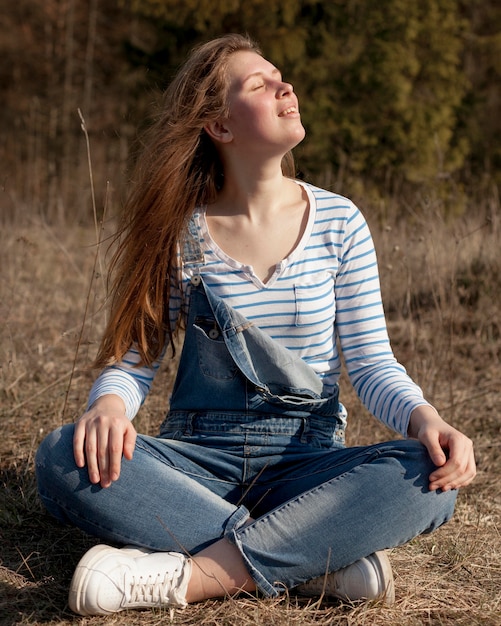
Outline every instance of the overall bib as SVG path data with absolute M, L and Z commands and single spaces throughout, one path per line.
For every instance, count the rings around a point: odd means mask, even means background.
M 334 394 L 322 398 L 322 383 L 312 368 L 301 359 L 280 345 L 206 288 L 201 275 L 195 275 L 191 282 L 190 305 L 185 339 L 171 399 L 169 416 L 161 431 L 175 420 L 184 418 L 188 413 L 194 419 L 198 412 L 224 414 L 250 417 L 260 415 L 269 418 L 276 416 L 301 418 L 303 433 L 307 433 L 311 422 L 319 420 L 329 432 L 329 437 L 340 445 L 344 445 L 345 413 L 338 400 L 339 391 L 337 385 Z

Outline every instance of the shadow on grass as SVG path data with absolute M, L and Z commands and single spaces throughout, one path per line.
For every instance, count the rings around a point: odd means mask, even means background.
M 0 470 L 0 626 L 9 626 L 20 623 L 38 623 L 71 618 L 67 605 L 67 592 L 74 568 L 84 552 L 95 542 L 76 529 L 64 527 L 46 513 L 38 499 L 34 474 L 30 467 L 18 465 Z

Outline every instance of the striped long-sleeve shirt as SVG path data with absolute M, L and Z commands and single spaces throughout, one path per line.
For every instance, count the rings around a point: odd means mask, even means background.
M 376 256 L 371 235 L 363 215 L 348 198 L 300 182 L 306 190 L 309 200 L 309 218 L 302 238 L 290 255 L 276 266 L 275 272 L 264 285 L 251 268 L 227 256 L 211 238 L 203 209 L 196 211 L 194 219 L 205 260 L 201 271 L 208 287 L 278 342 L 297 354 L 316 371 L 324 385 L 325 395 L 331 392 L 339 379 L 341 368 L 340 347 L 350 380 L 362 401 L 371 413 L 395 431 L 406 436 L 411 411 L 419 405 L 426 404 L 421 390 L 408 376 L 404 368 L 394 357 L 389 341 L 381 298 Z M 92 388 L 89 406 L 102 394 L 115 393 L 125 400 L 127 416 L 132 419 L 146 397 L 160 363 L 155 363 L 153 367 L 135 367 L 140 359 L 133 346 L 120 363 L 103 371 Z M 179 295 L 173 294 L 171 301 L 171 320 L 177 320 L 179 309 L 186 310 L 187 302 L 181 302 Z M 183 273 L 187 297 L 192 270 L 186 268 Z

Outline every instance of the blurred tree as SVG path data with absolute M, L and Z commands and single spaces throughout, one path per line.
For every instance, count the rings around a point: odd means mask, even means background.
M 164 39 L 179 42 L 173 46 L 182 56 L 193 43 L 229 31 L 248 32 L 260 42 L 266 55 L 279 65 L 299 93 L 304 121 L 310 136 L 304 148 L 298 151 L 303 169 L 325 182 L 330 182 L 334 171 L 339 186 L 345 178 L 368 177 L 390 192 L 401 181 L 420 182 L 446 176 L 460 167 L 465 155 L 465 145 L 452 142 L 457 112 L 467 86 L 460 63 L 465 24 L 459 13 L 457 0 L 424 0 L 416 4 L 405 0 L 332 0 L 328 2 L 309 0 L 256 0 L 249 2 L 234 0 L 131 0 L 132 11 L 154 20 L 170 35 Z
M 94 0 L 19 0 L 12 4 L 9 0 L 0 0 L 0 77 L 2 93 L 2 107 L 0 113 L 0 158 L 3 165 L 0 192 L 0 217 L 15 207 L 28 207 L 26 214 L 40 214 L 48 220 L 86 219 L 90 208 L 89 181 L 84 139 L 80 127 L 78 108 L 82 110 L 93 139 L 95 170 L 94 174 L 99 193 L 106 194 L 106 180 L 116 179 L 127 157 L 131 126 L 127 118 L 127 107 L 137 96 L 135 90 L 138 79 L 146 70 L 132 71 L 124 53 L 123 42 L 131 38 L 136 19 L 123 9 L 119 9 L 115 0 L 102 4 Z
M 299 83 L 309 96 L 303 104 L 306 122 L 310 124 L 312 139 L 308 152 L 308 162 L 313 169 L 332 167 L 338 172 L 338 183 L 343 178 L 363 177 L 376 182 L 383 192 L 393 192 L 403 181 L 420 182 L 448 174 L 460 167 L 464 154 L 451 142 L 456 121 L 456 112 L 466 88 L 460 65 L 463 24 L 458 17 L 455 0 L 424 0 L 419 3 L 410 3 L 406 0 L 369 0 L 361 1 L 338 0 L 328 3 L 310 3 L 315 35 L 307 49 L 308 62 L 301 70 Z
M 107 180 L 119 191 L 125 182 L 123 174 L 134 135 L 192 45 L 226 32 L 247 32 L 261 44 L 264 54 L 278 65 L 298 93 L 308 138 L 296 151 L 299 167 L 310 180 L 351 194 L 376 190 L 380 197 L 437 185 L 444 193 L 469 176 L 467 189 L 479 187 L 472 181 L 501 179 L 500 71 L 501 45 L 501 4 L 495 0 L 275 0 L 19 0 L 0 0 L 0 85 L 3 105 L 0 114 L 0 157 L 3 167 L 0 182 L 0 208 L 25 205 L 49 218 L 85 218 L 89 209 L 87 161 L 77 108 L 82 108 L 91 137 L 96 187 L 104 194 Z
M 501 4 L 496 0 L 464 0 L 460 3 L 462 12 L 467 21 L 468 26 L 463 53 L 463 65 L 465 74 L 470 82 L 471 87 L 465 100 L 458 119 L 459 127 L 458 136 L 468 142 L 471 148 L 468 160 L 468 166 L 478 182 L 493 179 L 501 185 Z
M 304 2 L 293 0 L 253 0 L 246 2 L 239 0 L 129 0 L 131 10 L 137 15 L 155 22 L 159 31 L 158 44 L 155 56 L 150 59 L 152 69 L 162 75 L 165 69 L 163 63 L 167 60 L 168 66 L 175 67 L 184 59 L 188 50 L 195 44 L 228 32 L 248 33 L 253 37 L 266 49 L 266 53 L 278 64 L 304 56 L 306 41 L 309 35 L 301 18 L 301 10 Z

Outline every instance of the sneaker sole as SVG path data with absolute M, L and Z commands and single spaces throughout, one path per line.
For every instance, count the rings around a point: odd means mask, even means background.
M 395 603 L 395 591 L 393 573 L 391 565 L 387 555 L 385 551 L 379 551 L 368 557 L 374 566 L 378 573 L 379 578 L 381 582 L 387 581 L 385 590 L 380 597 L 387 605 Z
M 97 545 L 86 552 L 86 553 L 79 562 L 76 568 L 70 585 L 68 602 L 71 610 L 75 613 L 84 616 L 89 616 L 95 613 L 89 613 L 84 609 L 82 601 L 86 593 L 88 578 L 89 573 L 104 556 L 116 552 L 116 548 L 104 545 Z M 110 612 L 104 612 L 101 614 L 110 614 Z

